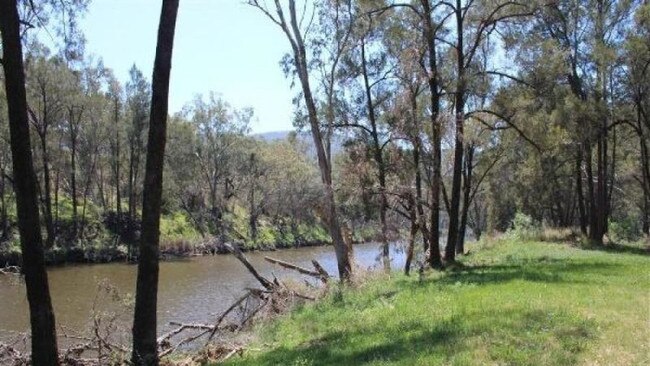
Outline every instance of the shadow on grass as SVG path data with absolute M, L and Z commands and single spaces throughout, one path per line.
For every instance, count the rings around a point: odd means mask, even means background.
M 564 313 L 535 310 L 516 310 L 504 311 L 493 310 L 462 314 L 449 319 L 425 323 L 421 321 L 395 322 L 388 324 L 374 324 L 360 328 L 349 328 L 344 331 L 327 331 L 324 335 L 314 337 L 295 347 L 283 346 L 233 364 L 274 365 L 345 365 L 378 364 L 444 364 L 457 362 L 475 364 L 486 363 L 531 365 L 546 364 L 574 364 L 588 341 L 595 336 L 595 324 Z
M 610 253 L 629 254 L 646 256 L 650 256 L 650 245 L 645 245 L 641 243 L 627 244 L 611 243 L 607 245 L 593 245 L 579 246 L 579 248 L 585 250 L 598 251 L 602 251 Z
M 572 283 L 579 284 L 600 283 L 592 275 L 616 275 L 617 271 L 622 266 L 619 264 L 599 261 L 595 262 L 575 261 L 576 260 L 542 257 L 538 258 L 507 258 L 501 262 L 493 264 L 464 264 L 460 262 L 456 263 L 453 268 L 448 268 L 443 277 L 426 279 L 423 283 L 437 283 L 441 285 L 459 284 L 474 284 L 478 285 L 506 283 L 515 280 L 521 280 L 533 282 L 552 283 Z M 409 288 L 418 288 L 423 284 L 411 281 L 400 281 L 400 287 Z

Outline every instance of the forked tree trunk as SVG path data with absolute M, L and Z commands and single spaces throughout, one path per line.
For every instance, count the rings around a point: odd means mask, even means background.
M 136 365 L 158 365 L 157 328 L 157 298 L 159 267 L 159 233 L 161 209 L 164 157 L 166 138 L 169 86 L 174 36 L 179 0 L 163 0 L 158 32 L 158 36 L 152 82 L 152 98 L 148 139 L 143 200 L 142 234 L 140 242 L 140 249 L 133 328 L 133 341 L 132 362 Z
M 14 185 L 23 260 L 23 270 L 29 305 L 31 331 L 32 361 L 33 365 L 59 365 L 54 315 L 50 296 L 47 273 L 45 268 L 43 244 L 40 227 L 37 192 L 37 181 L 33 166 L 27 110 L 24 67 L 20 34 L 20 23 L 17 7 L 17 0 L 1 0 L 0 5 L 0 30 L 2 34 L 2 45 L 3 49 L 2 64 L 4 69 L 6 94 L 9 114 L 10 141 L 13 163 Z

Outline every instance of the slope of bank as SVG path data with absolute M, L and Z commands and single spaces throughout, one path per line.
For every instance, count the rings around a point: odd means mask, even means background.
M 458 266 L 443 273 L 428 273 L 423 278 L 398 276 L 371 280 L 358 288 L 336 291 L 318 303 L 298 309 L 278 320 L 258 326 L 259 337 L 242 358 L 232 358 L 228 365 L 408 365 L 465 364 L 570 365 L 574 364 L 635 365 L 650 364 L 650 258 L 645 247 L 618 247 L 605 251 L 579 249 L 563 244 L 532 242 L 501 241 L 483 244 L 484 248 L 471 248 L 472 253 L 461 260 Z

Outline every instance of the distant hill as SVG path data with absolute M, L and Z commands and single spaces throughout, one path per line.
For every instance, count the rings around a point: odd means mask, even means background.
M 262 133 L 252 134 L 253 137 L 269 142 L 282 140 L 286 140 L 293 131 L 272 131 Z M 299 132 L 297 136 L 300 141 L 303 142 L 309 146 L 309 155 L 314 158 L 316 157 L 316 154 L 312 138 L 311 133 L 307 131 L 302 131 L 304 132 Z M 334 155 L 343 151 L 343 146 L 345 139 L 341 136 L 335 135 L 333 139 L 332 148 L 332 154 Z
M 274 131 L 254 134 L 251 136 L 267 141 L 286 140 L 292 131 L 286 130 L 288 131 Z

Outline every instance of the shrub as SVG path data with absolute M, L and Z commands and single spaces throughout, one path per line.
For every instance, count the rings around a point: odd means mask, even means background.
M 540 224 L 535 222 L 532 217 L 523 213 L 517 212 L 512 222 L 511 228 L 506 232 L 507 236 L 513 239 L 520 240 L 536 240 L 540 238 L 542 233 L 541 226 Z
M 615 242 L 633 242 L 641 238 L 641 229 L 638 221 L 628 217 L 616 221 L 610 220 L 608 229 L 609 237 Z

